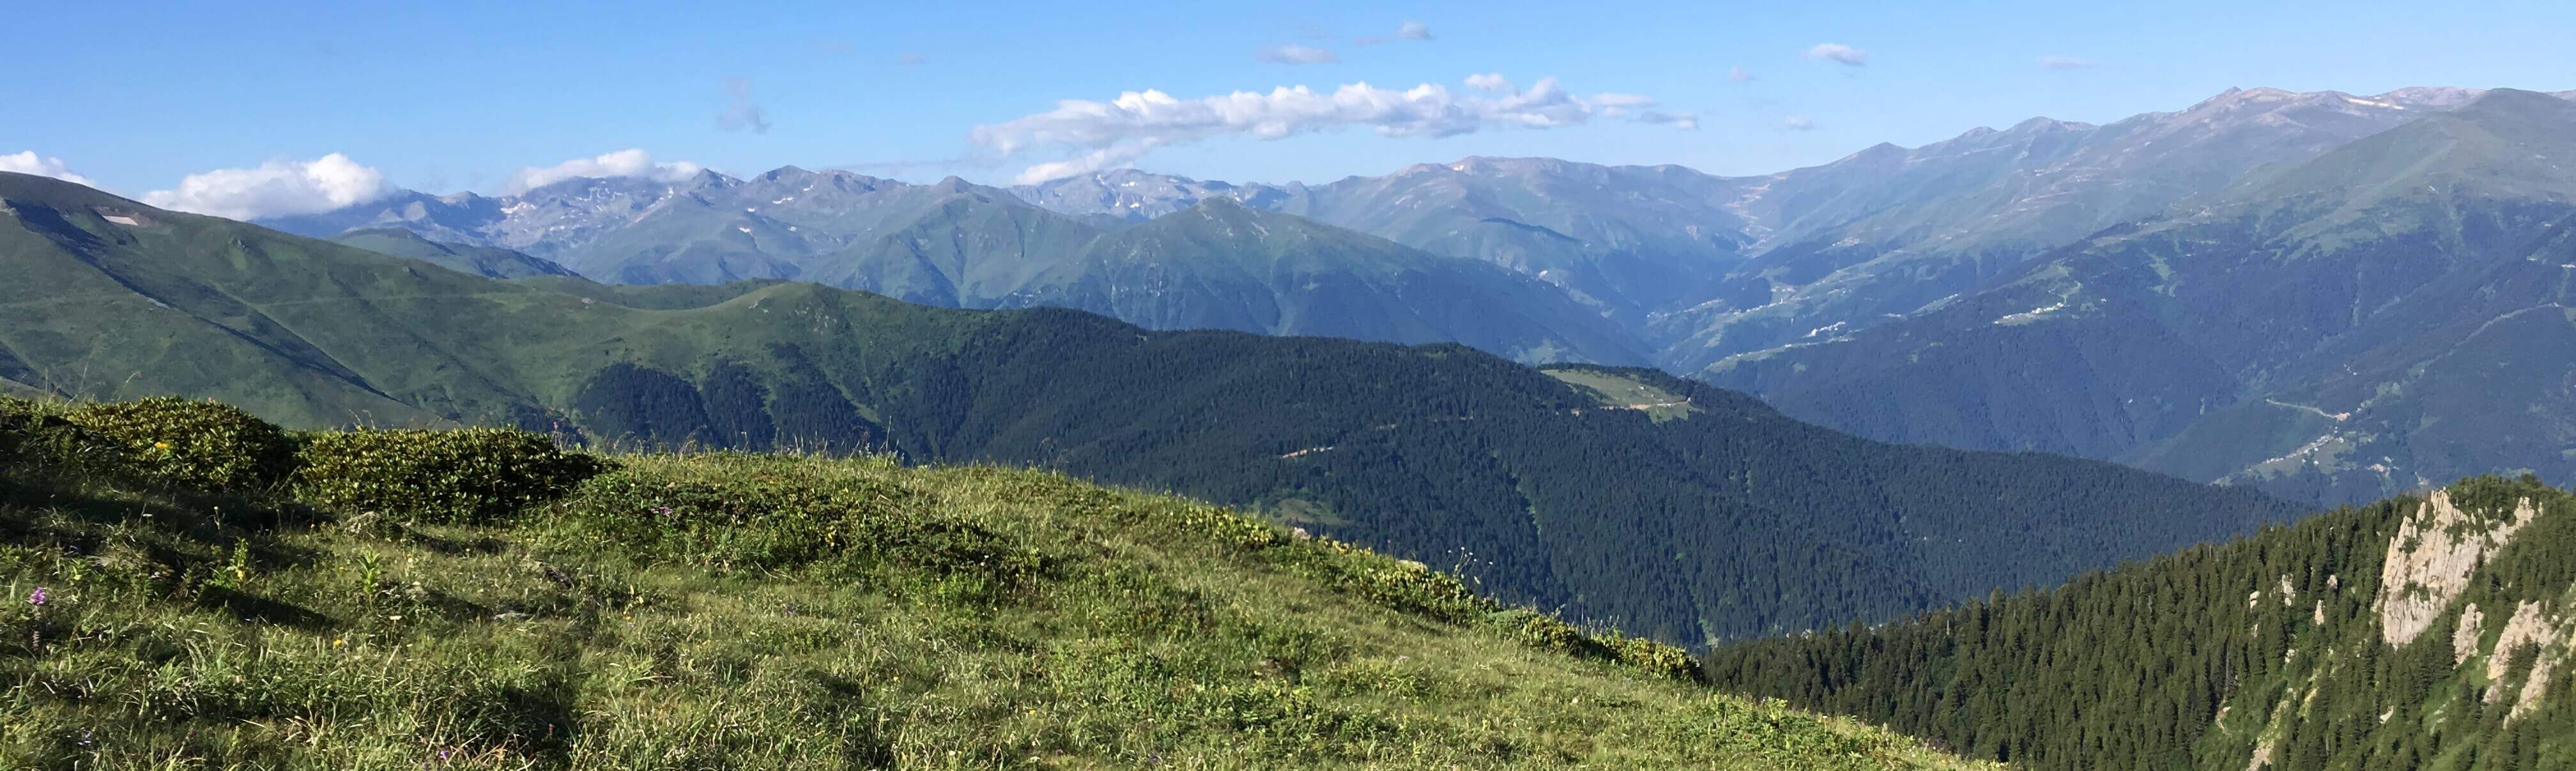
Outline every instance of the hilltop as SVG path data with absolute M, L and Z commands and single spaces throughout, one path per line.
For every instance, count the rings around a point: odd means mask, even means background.
M 289 434 L 219 403 L 0 404 L 0 688 L 0 766 L 443 768 L 1241 767 L 1250 765 L 1496 767 L 1584 765 L 1874 769 L 1966 767 L 1900 735 L 1710 692 L 1680 650 L 1629 637 L 1587 634 L 1546 615 L 1477 597 L 1452 576 L 1181 498 L 1096 487 L 1055 474 L 974 466 L 908 468 L 883 459 L 734 454 L 595 457 L 562 453 L 542 436 L 503 430 Z

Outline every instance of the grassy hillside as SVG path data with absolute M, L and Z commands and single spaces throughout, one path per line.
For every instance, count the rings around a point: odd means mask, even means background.
M 1885 619 L 2239 532 L 2299 513 L 2281 502 L 2088 461 L 1877 444 L 1793 421 L 1747 397 L 1643 370 L 1533 369 L 1456 345 L 1411 346 L 1209 332 L 1156 332 L 1075 311 L 950 311 L 807 284 L 607 287 L 561 276 L 498 282 L 222 220 L 164 212 L 50 179 L 0 175 L 0 266 L 36 280 L 0 284 L 0 377 L 84 400 L 167 394 L 223 399 L 297 428 L 468 423 L 558 431 L 621 447 L 886 449 L 909 459 L 1038 467 L 1295 516 L 1315 531 L 1462 572 L 1496 595 L 1685 644 Z
M 2039 769 L 2554 769 L 2576 765 L 2576 612 L 2576 496 L 2537 483 L 2482 476 L 2431 492 L 2334 512 L 2228 545 L 2196 548 L 2081 578 L 2060 589 L 1993 598 L 1894 625 L 1751 643 L 1717 651 L 1708 662 L 1717 683 L 1938 738 L 1963 753 Z
M 396 228 L 371 228 L 340 233 L 329 238 L 334 242 L 393 256 L 425 261 L 452 270 L 490 278 L 518 278 L 543 275 L 570 276 L 575 274 L 556 263 L 507 249 L 432 241 L 412 231 Z
M 1547 616 L 1477 598 L 1453 577 L 1324 539 L 1310 539 L 1184 498 L 1097 488 L 1056 474 L 981 467 L 906 468 L 882 458 L 827 459 L 782 455 L 620 456 L 605 466 L 512 431 L 285 434 L 218 404 L 156 401 L 94 406 L 0 404 L 0 767 L 619 768 L 1510 766 L 1941 768 L 1961 765 L 1894 734 L 1709 692 L 1681 651 L 1631 638 L 1587 636 Z

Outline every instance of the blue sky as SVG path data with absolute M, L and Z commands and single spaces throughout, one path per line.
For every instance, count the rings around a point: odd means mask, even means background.
M 923 182 L 950 174 L 995 184 L 1094 152 L 1150 170 L 1234 181 L 1324 181 L 1470 155 L 1543 155 L 1606 163 L 1677 163 L 1716 173 L 1751 174 L 1823 162 L 1884 140 L 1910 146 L 2038 115 L 2095 122 L 2183 107 L 2233 85 L 2373 93 L 2411 84 L 2576 89 L 2576 3 L 2501 1 L 2454 9 L 2427 3 L 2249 3 L 2239 0 L 2115 8 L 2078 3 L 1790 3 L 1066 4 L 782 3 L 745 11 L 703 3 L 656 5 L 444 3 L 429 7 L 328 3 L 22 7 L 0 61 L 12 75 L 0 147 L 132 196 L 176 186 L 186 175 L 341 155 L 389 184 L 438 192 L 505 189 L 517 170 L 636 148 L 657 160 L 749 174 L 782 165 L 844 167 Z M 1323 93 L 1358 82 L 1396 91 L 1438 83 L 1459 120 L 1401 122 L 1370 114 L 1310 116 L 1279 140 L 1197 122 L 1122 128 L 1120 116 L 1054 115 L 1054 130 L 1099 117 L 1085 145 L 1026 131 L 978 142 L 977 126 L 1019 127 L 1065 100 L 1111 101 L 1126 91 L 1159 90 L 1178 100 L 1302 85 Z M 1500 73 L 1520 90 L 1552 76 L 1565 92 L 1544 130 L 1465 78 Z M 1825 43 L 1856 49 L 1855 64 L 1813 55 Z M 1408 20 L 1430 39 L 1399 37 Z

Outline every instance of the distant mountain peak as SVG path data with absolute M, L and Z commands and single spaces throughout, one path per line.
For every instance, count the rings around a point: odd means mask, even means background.
M 816 172 L 810 171 L 794 165 L 785 165 L 761 174 L 758 178 L 765 181 L 777 181 L 790 178 L 800 178 L 817 176 Z
M 2465 114 L 2505 111 L 2533 111 L 2550 115 L 2563 115 L 2576 114 L 2576 102 L 2564 95 L 2507 88 L 2498 88 L 2484 91 L 2460 107 L 2458 112 Z
M 2058 120 L 2042 116 L 2030 118 L 2014 125 L 2004 133 L 2021 134 L 2057 131 L 2077 131 L 2098 128 L 2093 124 Z

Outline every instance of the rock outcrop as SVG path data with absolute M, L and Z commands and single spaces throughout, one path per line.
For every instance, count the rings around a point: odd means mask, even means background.
M 2471 573 L 2538 513 L 2529 499 L 2520 499 L 2510 513 L 2468 513 L 2456 507 L 2446 489 L 2431 492 L 2415 514 L 2404 522 L 2385 553 L 2380 579 L 2381 584 L 2376 607 L 2381 622 L 2383 639 L 2392 646 L 2403 646 L 2424 632 L 2468 584 Z

